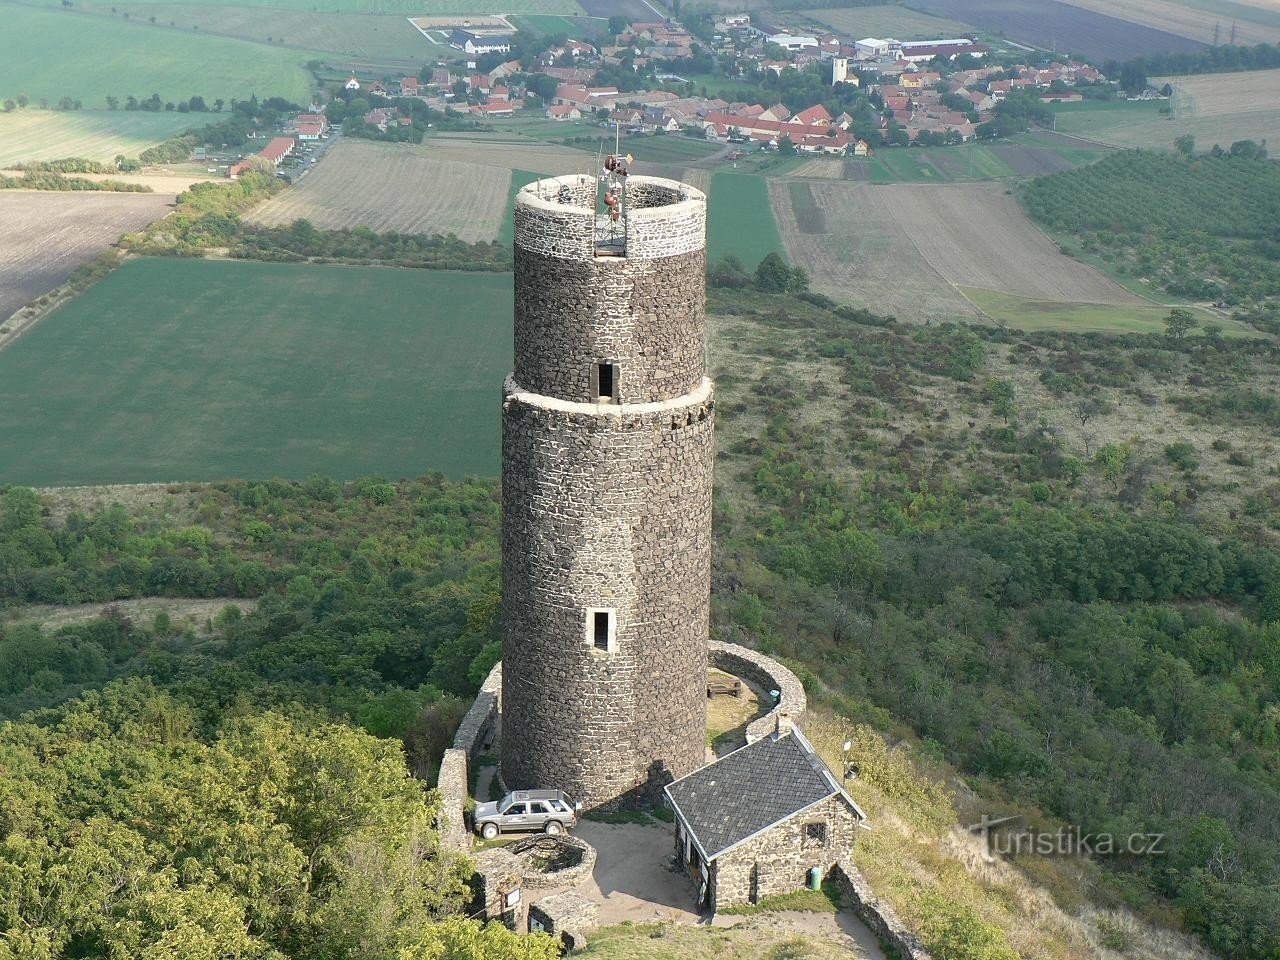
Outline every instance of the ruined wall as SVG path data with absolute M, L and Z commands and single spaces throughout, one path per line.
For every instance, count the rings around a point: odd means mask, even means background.
M 445 848 L 463 852 L 469 851 L 473 844 L 473 837 L 464 814 L 469 794 L 469 776 L 470 764 L 485 745 L 496 737 L 499 720 L 498 708 L 502 682 L 502 667 L 500 663 L 493 667 L 455 733 L 452 747 L 446 750 L 441 763 L 437 786 L 442 805 L 436 822 Z
M 714 388 L 704 376 L 705 200 L 699 192 L 676 182 L 633 178 L 630 185 L 656 204 L 628 211 L 626 257 L 597 257 L 589 235 L 595 211 L 546 200 L 545 180 L 518 194 L 516 212 L 516 362 L 503 401 L 503 777 L 511 788 L 558 787 L 590 807 L 627 805 L 655 799 L 665 783 L 700 766 L 705 751 L 705 678 L 709 614 Z M 590 402 L 592 367 L 599 362 L 619 364 L 617 403 Z M 615 611 L 613 649 L 601 652 L 590 643 L 587 613 L 593 607 Z M 665 255 L 639 258 L 637 249 Z
M 840 797 L 831 797 L 718 857 L 714 864 L 713 902 L 716 909 L 734 905 L 757 902 L 761 899 L 802 889 L 806 886 L 810 869 L 817 865 L 824 877 L 842 857 L 847 857 L 854 845 L 857 829 L 857 818 Z M 825 823 L 826 837 L 821 844 L 806 837 L 806 824 Z

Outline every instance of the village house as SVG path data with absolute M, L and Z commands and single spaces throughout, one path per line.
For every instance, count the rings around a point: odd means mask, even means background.
M 357 91 L 361 88 L 361 84 L 353 73 L 345 83 L 343 88 L 349 91 Z
M 390 97 L 391 94 L 388 88 L 380 82 L 375 82 L 367 88 L 367 93 L 371 95 L 376 95 L 384 97 Z
M 420 84 L 419 79 L 415 76 L 407 76 L 400 79 L 399 84 L 400 95 L 407 97 L 416 97 L 419 93 Z
M 506 32 L 481 32 L 459 28 L 454 29 L 450 36 L 450 45 L 469 54 L 481 55 L 491 53 L 509 53 L 511 49 L 511 39 L 513 34 Z
M 730 906 L 759 903 L 766 898 L 797 891 L 825 876 L 839 859 L 850 854 L 857 831 L 867 818 L 799 730 L 780 718 L 778 731 L 737 750 L 664 788 L 675 815 L 675 859 L 697 884 L 697 902 L 715 912 Z
M 323 113 L 303 113 L 295 117 L 292 124 L 293 131 L 298 140 L 311 142 L 320 140 L 328 134 L 330 126 L 328 119 Z
M 255 156 L 266 160 L 278 168 L 286 158 L 294 153 L 297 145 L 297 139 L 290 137 L 275 137 Z M 231 165 L 228 169 L 228 176 L 232 179 L 237 179 L 240 175 L 251 167 L 250 157 Z
M 582 114 L 578 107 L 571 105 L 552 105 L 546 109 L 545 114 L 547 119 L 558 121 L 569 121 L 581 119 Z

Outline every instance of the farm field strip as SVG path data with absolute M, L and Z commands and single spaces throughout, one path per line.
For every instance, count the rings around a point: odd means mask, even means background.
M 811 196 L 823 214 L 825 233 L 804 233 L 797 220 L 788 183 L 777 179 L 769 181 L 770 199 L 790 261 L 808 270 L 812 289 L 847 303 L 911 321 L 974 320 L 981 314 L 920 256 L 918 249 L 887 207 L 885 187 L 834 181 L 808 181 Z
M 1280 141 L 1280 69 L 1240 73 L 1168 78 L 1175 86 L 1174 115 L 1160 114 L 1161 101 L 1056 110 L 1058 131 L 1095 139 L 1114 146 L 1168 149 L 1177 137 L 1189 133 L 1196 138 L 1198 149 L 1205 150 L 1217 142 L 1226 147 L 1235 141 L 1244 139 Z M 1156 83 L 1164 83 L 1166 78 L 1155 78 Z
M 767 254 L 784 250 L 769 198 L 769 181 L 762 177 L 747 174 L 717 173 L 711 177 L 711 189 L 708 202 L 708 229 L 707 254 L 709 263 L 731 254 L 738 256 L 749 269 L 753 269 Z
M 889 186 L 879 188 L 896 222 L 903 228 L 923 259 L 951 284 L 995 290 L 1034 300 L 1115 304 L 1146 303 L 1091 267 L 1066 256 L 1024 215 L 1017 201 L 1000 183 L 977 183 L 942 186 Z
M 1263 13 L 1238 4 L 1223 4 L 1226 9 L 1219 11 L 1199 8 L 1173 0 L 1127 0 L 1123 3 L 1116 3 L 1112 0 L 1061 0 L 1071 5 L 1206 43 L 1213 42 L 1215 27 L 1219 30 L 1219 43 L 1228 43 L 1234 24 L 1237 44 L 1248 45 L 1280 42 L 1280 23 L 1257 22 L 1252 15 Z
M 65 112 L 29 109 L 0 114 L 0 168 L 6 168 L 15 163 L 75 157 L 108 163 L 117 155 L 135 156 L 143 150 L 202 122 L 200 115 L 133 111 L 105 111 L 89 110 Z
M 122 234 L 139 229 L 165 214 L 173 198 L 162 194 L 90 193 L 23 191 L 0 191 L 0 327 L 4 327 L 12 313 L 65 281 L 69 274 L 77 267 L 89 261 L 115 243 Z
M 931 14 L 959 19 L 985 30 L 1004 35 L 1016 41 L 1062 52 L 1080 54 L 1092 60 L 1127 59 L 1147 54 L 1203 50 L 1207 44 L 1054 0 L 913 0 L 915 5 Z
M 474 0 L 335 0 L 325 5 L 324 10 L 336 14 L 416 16 L 465 16 L 485 13 Z M 500 6 L 504 14 L 555 14 L 580 16 L 586 13 L 575 0 L 505 0 Z M 190 0 L 197 7 L 234 7 L 310 13 L 320 10 L 314 0 Z M 145 6 L 174 6 L 174 0 L 129 0 L 129 2 Z M 60 0 L 42 0 L 49 6 L 60 6 Z
M 1170 307 L 1150 304 L 1116 305 L 1038 301 L 989 290 L 961 286 L 960 291 L 996 323 L 1023 330 L 1057 330 L 1073 332 L 1109 332 L 1164 333 L 1164 320 Z M 1223 335 L 1233 337 L 1252 337 L 1258 334 L 1227 318 L 1197 307 L 1189 307 L 1203 326 L 1212 323 L 1221 324 Z
M 797 13 L 837 31 L 858 38 L 872 36 L 877 37 L 890 36 L 902 40 L 932 39 L 965 35 L 972 31 L 972 27 L 962 20 L 933 15 L 894 4 L 885 4 L 844 8 L 797 9 Z
M 41 97 L 53 102 L 64 96 L 81 99 L 87 108 L 104 106 L 107 95 L 148 97 L 153 91 L 168 101 L 184 100 L 198 94 L 206 100 L 274 96 L 308 103 L 313 80 L 304 65 L 309 59 L 325 57 L 323 53 L 275 47 L 236 39 L 162 30 L 149 24 L 77 13 L 72 10 L 41 9 L 0 0 L 0 97 L 13 97 L 22 92 L 37 102 Z
M 37 325 L 0 355 L 0 484 L 69 485 L 325 475 L 343 479 L 376 473 L 395 479 L 439 470 L 452 477 L 494 473 L 498 464 L 500 407 L 495 391 L 511 365 L 512 282 L 510 274 L 179 259 L 132 260 Z
M 155 42 L 164 43 L 174 32 L 236 38 L 272 47 L 322 51 L 329 55 L 382 63 L 401 62 L 417 71 L 423 58 L 436 55 L 429 44 L 403 14 L 337 13 L 326 10 L 285 10 L 259 6 L 129 0 L 122 3 L 98 3 L 76 2 L 76 11 L 106 18 L 125 17 L 159 31 Z M 50 6 L 60 6 L 60 0 L 44 0 Z
M 424 143 L 424 147 L 433 157 L 465 163 L 497 167 L 508 170 L 531 170 L 550 175 L 593 172 L 596 164 L 595 153 L 563 146 L 544 143 L 521 137 L 487 137 L 483 135 L 474 134 L 460 137 L 431 136 Z
M 332 146 L 320 163 L 298 183 L 254 210 L 247 220 L 267 226 L 282 226 L 302 217 L 321 229 L 338 229 L 364 226 L 378 232 L 395 231 L 404 233 L 451 234 L 469 242 L 494 240 L 501 227 L 511 173 L 504 168 L 436 159 L 428 148 L 405 144 L 384 143 L 345 138 Z

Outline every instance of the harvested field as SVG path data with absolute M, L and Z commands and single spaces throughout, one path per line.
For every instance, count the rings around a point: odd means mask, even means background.
M 843 179 L 846 161 L 832 158 L 833 159 L 813 159 L 807 160 L 789 172 L 787 176 L 802 178 L 835 179 Z
M 165 214 L 173 200 L 171 195 L 111 193 L 64 193 L 25 191 L 0 191 L 0 327 L 20 307 L 64 282 L 71 272 L 112 245 L 124 233 L 137 230 Z
M 1262 43 L 1280 44 L 1280 11 L 1269 11 L 1223 0 L 1203 5 L 1172 0 L 1126 0 L 1123 4 L 1111 0 L 1061 0 L 1071 5 L 1206 43 L 1213 43 L 1216 27 L 1220 44 L 1229 42 L 1234 25 L 1237 44 L 1254 45 Z
M 974 320 L 981 314 L 920 257 L 918 249 L 897 222 L 889 206 L 887 188 L 852 183 L 815 181 L 807 184 L 824 212 L 828 233 L 810 235 L 801 230 L 793 210 L 787 183 L 773 179 L 770 183 L 770 199 L 790 260 L 808 271 L 813 289 L 841 301 L 910 320 Z
M 1004 35 L 1013 40 L 1043 48 L 1081 55 L 1091 60 L 1128 59 L 1149 54 L 1203 50 L 1207 44 L 1054 0 L 914 0 L 917 6 L 931 14 L 961 19 L 977 27 Z
M 885 4 L 847 8 L 818 9 L 798 11 L 808 18 L 852 37 L 880 37 L 889 36 L 904 40 L 919 40 L 968 35 L 973 30 L 969 24 L 957 19 L 933 15 L 894 4 Z
M 881 186 L 815 181 L 804 183 L 825 217 L 826 233 L 810 233 L 802 199 L 800 210 L 786 184 L 771 183 L 771 198 L 790 258 L 809 272 L 813 288 L 841 300 L 913 320 L 975 317 L 979 311 L 955 289 L 960 285 L 1007 293 L 1030 300 L 1123 305 L 1150 305 L 1089 266 L 1067 257 L 1025 217 L 1015 198 L 999 184 L 897 185 Z
M 678 179 L 700 190 L 709 196 L 711 187 L 711 172 L 705 169 L 697 168 L 685 168 Z
M 248 220 L 267 226 L 281 226 L 303 217 L 324 230 L 364 226 L 379 232 L 453 234 L 468 242 L 493 240 L 500 231 L 510 174 L 505 168 L 436 159 L 431 148 L 346 138 L 333 145 L 321 162 L 297 184 L 255 209 Z
M 188 115 L 167 112 L 115 111 L 49 111 L 28 109 L 0 114 L 0 167 L 8 167 L 15 163 L 76 157 L 101 162 L 109 162 L 119 154 L 135 157 L 144 149 L 159 143 L 201 122 Z
M 590 172 L 595 166 L 595 154 L 588 151 L 534 141 L 527 138 L 498 135 L 490 136 L 469 134 L 457 136 L 439 135 L 431 137 L 426 143 L 426 149 L 434 158 L 465 163 L 499 167 L 509 170 L 528 170 L 553 175 L 580 172 Z
M 1120 304 L 1145 302 L 1091 267 L 1065 256 L 1024 214 L 1016 199 L 1001 184 L 977 184 L 891 186 L 879 188 L 894 218 L 916 247 L 921 257 L 949 283 L 1010 293 L 1033 300 Z

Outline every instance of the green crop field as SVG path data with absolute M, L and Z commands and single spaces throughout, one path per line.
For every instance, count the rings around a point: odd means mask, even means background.
M 324 474 L 345 479 L 376 472 L 394 478 L 438 470 L 452 476 L 496 472 L 499 456 L 499 391 L 512 359 L 512 282 L 509 274 L 144 258 L 125 265 L 0 353 L 0 484 L 89 484 Z
M 511 22 L 518 27 L 548 36 L 563 33 L 572 39 L 581 39 L 588 40 L 608 33 L 607 18 L 538 14 L 522 14 L 511 18 Z
M 514 242 L 514 206 L 516 194 L 526 185 L 543 177 L 544 174 L 512 169 L 511 178 L 506 207 L 503 216 L 503 222 L 497 242 L 504 247 L 511 247 Z
M 303 64 L 323 54 L 232 39 L 170 30 L 142 22 L 50 9 L 38 9 L 0 0 L 0 97 L 11 98 L 23 93 L 36 103 L 41 97 L 53 102 L 64 96 L 82 100 L 86 107 L 102 107 L 108 94 L 123 99 L 130 94 L 143 98 L 157 92 L 163 99 L 175 101 L 199 94 L 207 100 L 276 95 L 307 103 L 313 81 Z
M 674 133 L 676 134 L 623 137 L 622 146 L 625 151 L 641 161 L 660 163 L 679 163 L 703 159 L 722 149 L 722 145 Z
M 711 262 L 730 254 L 737 255 L 750 270 L 770 252 L 785 253 L 772 211 L 765 178 L 747 174 L 717 173 L 712 176 L 708 215 L 708 258 Z
M 423 59 L 441 56 L 441 48 L 428 42 L 403 14 L 386 15 L 331 12 L 331 8 L 295 10 L 253 6 L 230 6 L 210 3 L 150 2 L 146 0 L 112 3 L 107 0 L 77 0 L 74 11 L 108 18 L 128 14 L 131 20 L 156 26 L 162 30 L 232 37 L 269 45 L 327 52 L 329 64 L 368 67 L 409 62 L 419 65 Z M 56 7 L 61 0 L 43 0 Z M 163 31 L 156 42 L 164 42 Z
M 1124 306 L 1040 301 L 1030 300 L 994 291 L 960 287 L 961 293 L 992 320 L 1013 328 L 1031 331 L 1050 330 L 1075 332 L 1164 333 L 1164 321 L 1170 310 L 1169 306 Z M 1201 308 L 1187 307 L 1203 325 L 1213 323 L 1219 324 L 1225 336 L 1257 336 L 1252 331 L 1235 322 Z
M 27 109 L 0 114 L 0 169 L 17 162 L 76 157 L 107 163 L 120 154 L 131 156 L 188 128 L 206 122 L 200 114 L 154 113 L 135 111 L 84 111 L 64 112 Z

